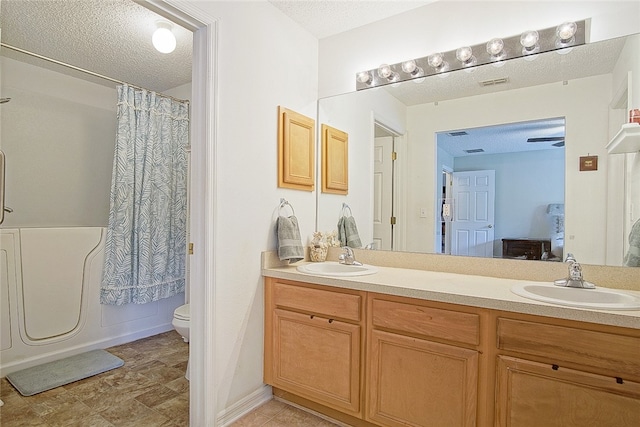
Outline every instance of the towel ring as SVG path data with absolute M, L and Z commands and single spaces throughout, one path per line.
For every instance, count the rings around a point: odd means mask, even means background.
M 345 211 L 348 209 L 350 215 L 353 216 L 351 209 L 346 203 L 343 203 L 342 206 L 341 212 L 341 216 L 343 216 L 345 215 Z
M 281 215 L 281 212 L 284 207 L 287 206 L 291 209 L 292 213 L 292 215 L 295 215 L 295 212 L 292 206 L 286 199 L 282 198 L 281 197 L 280 204 L 278 210 L 278 214 Z

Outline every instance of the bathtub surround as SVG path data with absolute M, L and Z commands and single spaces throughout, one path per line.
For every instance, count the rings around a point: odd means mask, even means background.
M 0 229 L 0 259 L 4 259 L 3 266 L 4 279 L 0 283 L 0 292 L 5 296 L 0 302 L 0 377 L 13 372 L 95 349 L 102 349 L 172 330 L 171 320 L 174 309 L 184 303 L 184 294 L 141 305 L 131 304 L 119 306 L 111 305 L 101 305 L 99 301 L 100 283 L 104 261 L 104 237 L 107 231 L 101 227 L 61 227 L 53 228 Z
M 187 156 L 186 147 L 189 142 L 189 104 L 151 92 L 122 85 L 118 87 L 118 120 L 113 169 L 111 199 L 105 251 L 105 262 L 100 301 L 104 304 L 122 305 L 131 303 L 142 304 L 173 296 L 184 291 L 186 274 L 187 178 Z

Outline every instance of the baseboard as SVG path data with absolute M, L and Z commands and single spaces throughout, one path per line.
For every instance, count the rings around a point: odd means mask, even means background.
M 222 427 L 228 426 L 253 410 L 272 399 L 272 393 L 271 386 L 263 385 L 262 387 L 229 407 L 221 411 L 218 415 L 216 425 Z
M 104 349 L 166 332 L 174 329 L 170 322 L 150 328 L 133 332 L 128 334 L 96 340 L 89 342 L 79 344 L 66 348 L 41 354 L 0 365 L 0 378 L 3 378 L 10 373 L 78 354 L 87 351 L 98 349 Z

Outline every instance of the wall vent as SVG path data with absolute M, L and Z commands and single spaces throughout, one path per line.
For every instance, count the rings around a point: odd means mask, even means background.
M 454 137 L 469 135 L 468 134 L 466 131 L 456 131 L 454 132 L 449 132 L 448 135 Z
M 487 80 L 479 82 L 479 85 L 483 87 L 490 86 L 494 86 L 500 84 L 504 84 L 509 82 L 509 78 L 507 77 L 503 77 L 505 78 L 500 78 L 489 80 Z
M 471 149 L 467 150 L 464 150 L 465 152 L 470 154 L 475 153 L 479 153 L 484 152 L 484 149 Z

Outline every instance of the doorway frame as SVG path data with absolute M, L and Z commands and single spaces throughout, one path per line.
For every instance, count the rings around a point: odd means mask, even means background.
M 216 347 L 214 320 L 216 316 L 215 298 L 216 288 L 215 265 L 216 207 L 217 169 L 215 161 L 217 152 L 217 38 L 218 20 L 191 4 L 172 0 L 133 0 L 144 7 L 193 32 L 191 112 L 191 148 L 192 156 L 190 180 L 191 191 L 190 208 L 190 239 L 195 249 L 190 259 L 190 285 L 189 296 L 191 317 L 190 326 L 190 370 L 196 374 L 190 374 L 190 425 L 203 425 L 215 427 L 217 423 L 216 411 L 218 406 L 205 403 L 217 401 L 215 345 Z

